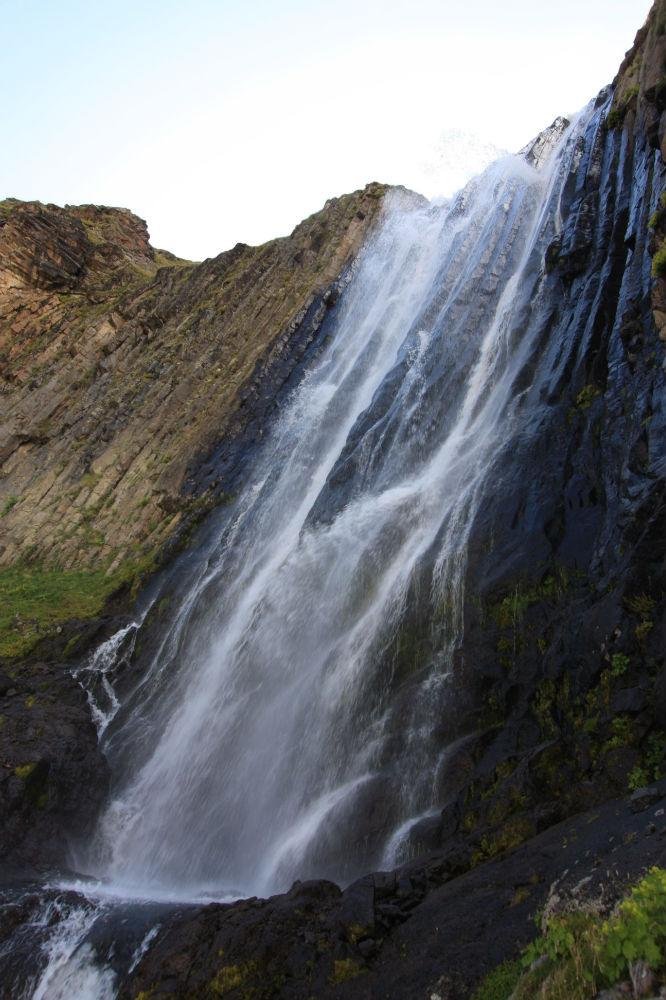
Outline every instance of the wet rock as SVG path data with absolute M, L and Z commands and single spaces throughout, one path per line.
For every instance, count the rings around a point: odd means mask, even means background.
M 653 991 L 656 984 L 656 977 L 654 973 L 645 961 L 636 961 L 629 964 L 629 970 L 634 997 L 638 999 L 648 997 Z
M 58 664 L 36 663 L 24 666 L 20 684 L 10 688 L 5 684 L 0 700 L 0 865 L 7 873 L 19 869 L 24 873 L 51 867 L 65 867 L 69 860 L 69 843 L 89 833 L 105 796 L 108 785 L 108 766 L 98 747 L 96 734 L 85 695 L 66 667 Z
M 636 687 L 618 691 L 613 698 L 612 708 L 615 713 L 624 713 L 637 714 L 645 708 L 647 700 L 646 693 L 643 689 Z
M 343 891 L 340 909 L 340 919 L 342 924 L 353 937 L 370 936 L 374 933 L 375 907 L 375 885 L 373 876 L 369 875 L 355 882 Z
M 636 790 L 632 795 L 630 801 L 632 811 L 636 813 L 641 812 L 662 799 L 663 794 L 658 787 L 647 787 Z
M 666 845 L 657 838 L 641 838 L 643 817 L 632 812 L 628 797 L 567 820 L 517 848 L 513 853 L 451 878 L 442 856 L 414 861 L 406 868 L 360 880 L 343 893 L 328 883 L 306 883 L 271 899 L 180 909 L 162 920 L 160 931 L 135 970 L 121 981 L 120 998 L 126 1000 L 149 988 L 177 999 L 199 994 L 225 968 L 233 968 L 247 991 L 264 988 L 276 976 L 283 976 L 278 995 L 303 1000 L 344 996 L 350 1000 L 446 995 L 459 1000 L 471 996 L 478 980 L 506 959 L 512 959 L 538 932 L 531 916 L 557 895 L 561 907 L 594 905 L 607 913 L 649 866 L 666 863 Z M 371 938 L 361 927 L 349 926 L 349 918 L 367 914 L 371 883 L 375 894 L 374 921 L 378 929 Z M 399 894 L 418 885 L 423 888 L 422 900 L 405 912 Z M 631 985 L 609 994 L 613 1000 L 632 995 Z M 657 786 L 666 800 L 666 780 Z M 345 978 L 344 989 L 336 980 L 336 971 Z M 516 903 L 516 886 L 522 887 L 521 902 Z
M 370 958 L 377 952 L 377 945 L 375 941 L 369 937 L 359 942 L 358 949 L 362 956 L 366 959 Z

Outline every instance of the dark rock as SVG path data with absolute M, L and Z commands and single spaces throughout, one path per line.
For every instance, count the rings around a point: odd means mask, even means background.
M 652 994 L 657 983 L 656 977 L 654 973 L 647 963 L 643 961 L 630 962 L 629 968 L 631 983 L 633 990 L 633 996 L 639 1000 Z
M 614 695 L 612 705 L 613 712 L 617 714 L 626 713 L 633 714 L 637 714 L 645 708 L 647 700 L 646 692 L 638 687 L 620 690 Z
M 374 920 L 375 884 L 372 874 L 354 882 L 354 883 L 343 891 L 340 909 L 340 920 L 345 928 L 354 928 L 356 934 L 361 933 L 370 936 L 374 930 Z
M 643 818 L 634 814 L 629 799 L 621 799 L 571 818 L 518 847 L 514 852 L 451 879 L 436 856 L 414 862 L 395 873 L 380 873 L 359 881 L 341 894 L 327 883 L 308 883 L 306 908 L 296 885 L 288 894 L 267 900 L 185 908 L 163 919 L 159 934 L 132 974 L 121 982 L 120 999 L 127 1000 L 143 989 L 181 999 L 193 995 L 219 973 L 221 965 L 245 969 L 247 990 L 262 987 L 276 975 L 288 973 L 277 995 L 292 998 L 344 996 L 356 1000 L 429 996 L 435 982 L 446 982 L 454 1000 L 466 999 L 485 973 L 516 954 L 538 933 L 531 916 L 545 905 L 555 880 L 562 906 L 600 899 L 609 908 L 649 866 L 666 864 L 666 840 L 641 837 Z M 370 884 L 375 890 L 374 920 L 382 931 L 372 939 L 359 926 L 341 942 L 339 927 L 348 927 L 348 915 L 367 913 Z M 417 884 L 426 887 L 422 900 L 405 913 L 398 894 Z M 355 973 L 341 986 L 332 982 L 336 960 Z M 655 787 L 666 804 L 666 780 Z
M 372 957 L 375 953 L 377 949 L 377 945 L 375 941 L 369 937 L 359 942 L 358 949 L 362 956 L 367 959 Z
M 643 811 L 663 798 L 663 792 L 658 786 L 647 787 L 636 790 L 631 796 L 630 801 L 632 812 L 638 813 Z
M 11 871 L 20 866 L 26 871 L 68 865 L 68 843 L 86 835 L 91 829 L 108 787 L 108 766 L 99 749 L 85 694 L 64 665 L 36 663 L 23 667 L 22 685 L 10 688 L 3 684 L 4 694 L 0 695 L 0 711 L 3 721 L 0 731 L 0 866 Z

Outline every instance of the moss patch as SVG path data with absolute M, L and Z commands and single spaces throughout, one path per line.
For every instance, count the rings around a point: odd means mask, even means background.
M 35 770 L 38 765 L 34 762 L 33 762 L 15 767 L 14 774 L 23 781 L 27 780 Z
M 472 1000 L 509 1000 L 522 974 L 522 965 L 520 959 L 503 963 L 486 976 L 472 996 Z
M 240 965 L 231 965 L 223 966 L 214 978 L 209 985 L 210 992 L 215 996 L 223 996 L 234 991 L 243 986 L 256 970 L 255 964 L 252 962 Z
M 28 566 L 0 570 L 0 657 L 13 658 L 25 655 L 41 639 L 55 633 L 58 627 L 71 619 L 89 619 L 101 613 L 108 598 L 123 586 L 135 586 L 153 567 L 153 559 L 148 558 L 125 564 L 111 575 L 103 571 L 67 571 Z
M 364 969 L 359 963 L 349 957 L 345 959 L 339 959 L 334 962 L 333 970 L 329 978 L 331 984 L 339 984 L 355 978 L 363 973 Z

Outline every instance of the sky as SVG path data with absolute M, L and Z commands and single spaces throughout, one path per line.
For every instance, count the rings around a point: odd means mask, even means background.
M 406 185 L 430 197 L 449 195 L 502 150 L 518 150 L 558 115 L 577 111 L 612 79 L 652 3 L 646 0 L 274 0 L 0 0 L 3 42 L 0 63 L 0 195 L 64 204 L 96 203 L 128 207 L 147 220 L 153 244 L 197 261 L 242 242 L 255 244 L 286 233 L 330 198 L 375 180 Z

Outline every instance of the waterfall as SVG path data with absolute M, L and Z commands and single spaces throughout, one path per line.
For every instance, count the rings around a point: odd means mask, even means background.
M 417 821 L 440 808 L 448 742 L 442 721 L 457 680 L 454 664 L 463 624 L 465 570 L 470 530 L 485 494 L 502 475 L 501 456 L 521 436 L 523 414 L 546 406 L 539 388 L 545 289 L 544 254 L 559 230 L 561 193 L 601 126 L 603 109 L 589 108 L 570 125 L 561 121 L 528 152 L 498 161 L 447 204 L 429 205 L 397 193 L 387 199 L 384 220 L 364 250 L 339 305 L 329 342 L 290 400 L 267 438 L 230 520 L 208 541 L 148 669 L 117 715 L 106 651 L 97 658 L 106 708 L 99 709 L 104 744 L 116 776 L 114 794 L 80 863 L 126 894 L 178 898 L 263 894 L 286 888 L 295 877 L 324 876 L 341 881 L 400 857 L 400 843 Z M 427 656 L 411 654 L 407 621 L 416 590 L 430 609 L 431 644 Z

